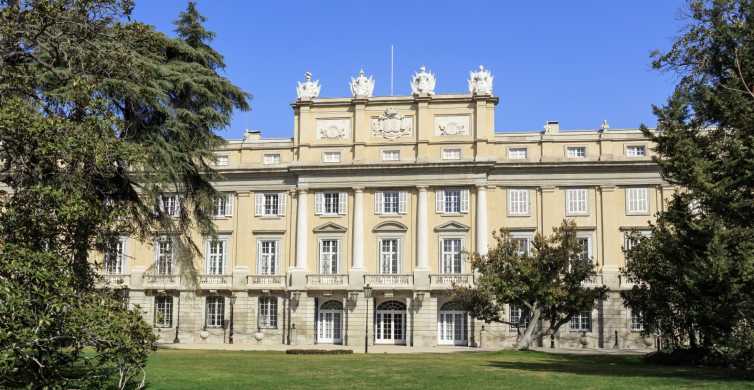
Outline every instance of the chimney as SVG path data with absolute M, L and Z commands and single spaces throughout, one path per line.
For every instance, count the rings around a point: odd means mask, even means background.
M 557 121 L 548 121 L 545 123 L 544 130 L 545 134 L 555 134 L 559 133 L 559 122 Z

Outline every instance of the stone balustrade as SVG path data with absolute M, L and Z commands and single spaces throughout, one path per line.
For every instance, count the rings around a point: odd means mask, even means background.
M 286 289 L 286 279 L 287 279 L 285 275 L 247 275 L 247 282 L 248 288 L 253 289 L 263 289 L 267 290 L 274 289 Z
M 447 289 L 452 288 L 455 286 L 471 286 L 474 280 L 473 274 L 430 274 L 430 288 L 437 289 Z
M 306 281 L 307 287 L 317 289 L 339 289 L 348 288 L 348 274 L 310 274 L 306 276 Z
M 374 288 L 381 289 L 409 289 L 413 288 L 414 279 L 413 278 L 413 274 L 368 274 L 364 276 L 364 283 Z

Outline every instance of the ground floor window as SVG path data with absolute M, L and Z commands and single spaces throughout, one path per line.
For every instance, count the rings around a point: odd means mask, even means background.
M 453 302 L 448 302 L 440 308 L 438 323 L 438 343 L 444 345 L 468 345 L 468 314 L 463 309 L 460 304 Z
M 405 344 L 406 310 L 406 305 L 397 301 L 388 301 L 377 306 L 375 316 L 375 328 L 374 332 L 375 336 L 375 342 L 382 344 Z
M 276 297 L 259 297 L 258 304 L 258 323 L 260 328 L 277 328 L 277 313 L 278 303 Z
M 570 330 L 574 331 L 578 331 L 591 332 L 592 326 L 591 311 L 584 311 L 573 316 L 570 322 Z
M 317 336 L 317 341 L 320 343 L 327 343 L 338 344 L 342 342 L 343 305 L 340 302 L 331 300 L 326 302 L 321 305 L 318 311 Z
M 516 305 L 510 305 L 509 314 L 509 322 L 511 323 L 510 328 L 513 330 L 520 329 L 524 329 L 528 326 L 529 320 L 529 312 L 525 307 Z M 519 324 L 517 326 L 513 324 Z
M 159 296 L 155 296 L 154 315 L 154 326 L 160 328 L 167 328 L 172 327 L 173 305 L 173 296 L 161 295 Z
M 206 298 L 206 326 L 209 327 L 219 328 L 223 326 L 224 318 L 224 297 L 220 296 L 211 296 Z
M 643 331 L 643 320 L 640 311 L 631 309 L 630 311 L 631 315 L 630 320 L 630 325 L 631 331 L 635 332 L 639 332 Z

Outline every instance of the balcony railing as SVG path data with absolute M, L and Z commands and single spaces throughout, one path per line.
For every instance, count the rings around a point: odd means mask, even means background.
M 286 275 L 247 275 L 247 284 L 250 289 L 284 289 L 286 286 Z
M 198 278 L 199 283 L 200 287 L 205 288 L 230 288 L 232 285 L 232 275 L 206 274 L 201 274 Z
M 102 282 L 99 283 L 112 288 L 124 287 L 128 287 L 130 284 L 130 274 L 102 274 Z
M 413 285 L 413 274 L 368 274 L 364 276 L 364 282 L 374 288 L 386 288 L 390 289 L 403 288 L 411 288 Z
M 471 286 L 473 283 L 473 274 L 430 274 L 430 288 L 451 288 L 454 286 Z
M 346 288 L 348 285 L 348 274 L 311 274 L 307 276 L 307 287 L 328 289 L 339 288 Z
M 180 275 L 174 274 L 145 273 L 143 276 L 143 280 L 145 287 L 152 288 L 162 289 L 171 288 L 175 288 L 179 286 L 180 282 Z
M 585 287 L 601 287 L 603 284 L 603 278 L 601 274 L 598 274 L 593 277 L 586 280 L 582 282 L 582 286 Z

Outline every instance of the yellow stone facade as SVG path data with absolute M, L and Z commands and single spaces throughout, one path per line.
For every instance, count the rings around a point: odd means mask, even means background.
M 450 301 L 450 285 L 475 283 L 467 262 L 456 263 L 456 250 L 484 252 L 493 241 L 491 232 L 506 228 L 514 237 L 531 238 L 536 231 L 548 234 L 564 219 L 576 220 L 602 282 L 612 289 L 607 299 L 597 303 L 580 323 L 564 325 L 555 341 L 563 347 L 648 348 L 649 342 L 640 336 L 617 292 L 628 287 L 619 277 L 626 231 L 644 228 L 675 190 L 660 178 L 649 141 L 636 129 L 561 131 L 557 122 L 548 122 L 544 131 L 496 133 L 493 124 L 498 97 L 471 93 L 385 97 L 333 98 L 302 98 L 293 103 L 293 139 L 265 139 L 257 132 L 247 132 L 243 140 L 233 140 L 216 153 L 221 179 L 214 185 L 229 196 L 216 222 L 223 244 L 218 244 L 210 261 L 210 238 L 195 237 L 205 243 L 203 257 L 194 259 L 199 285 L 192 285 L 174 266 L 159 270 L 160 244 L 125 240 L 121 266 L 112 269 L 105 279 L 128 287 L 130 304 L 139 306 L 163 342 L 257 344 L 306 346 L 335 343 L 362 350 L 366 326 L 369 343 L 429 347 L 440 345 L 503 346 L 514 344 L 517 332 L 509 327 L 472 320 Z M 372 289 L 371 297 L 365 297 L 365 284 Z

